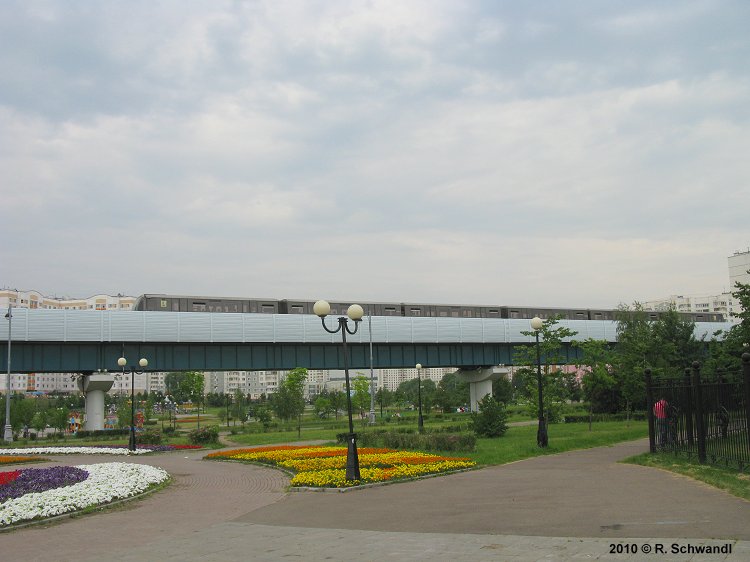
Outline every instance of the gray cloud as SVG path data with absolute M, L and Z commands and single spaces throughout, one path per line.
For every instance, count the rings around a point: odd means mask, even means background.
M 492 2 L 321 2 L 64 3 L 6 1 L 0 8 L 0 167 L 4 216 L 1 284 L 67 294 L 162 292 L 456 302 L 604 306 L 666 294 L 721 290 L 727 285 L 726 256 L 750 240 L 745 208 L 749 195 L 748 39 L 744 26 L 750 11 L 745 2 L 648 2 L 502 5 Z

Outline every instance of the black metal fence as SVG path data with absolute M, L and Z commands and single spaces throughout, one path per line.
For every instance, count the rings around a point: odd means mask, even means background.
M 745 470 L 750 469 L 750 352 L 742 355 L 742 371 L 733 377 L 717 371 L 710 381 L 701 381 L 700 365 L 696 362 L 692 367 L 685 370 L 684 378 L 667 380 L 652 379 L 650 370 L 645 370 L 646 379 L 649 421 L 650 452 L 667 451 L 695 458 L 701 463 L 722 464 Z

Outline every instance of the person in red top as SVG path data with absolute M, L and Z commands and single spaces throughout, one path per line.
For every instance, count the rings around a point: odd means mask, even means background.
M 663 398 L 662 398 L 653 405 L 653 412 L 655 417 L 658 434 L 658 444 L 659 448 L 666 448 L 667 443 L 668 421 L 668 402 Z

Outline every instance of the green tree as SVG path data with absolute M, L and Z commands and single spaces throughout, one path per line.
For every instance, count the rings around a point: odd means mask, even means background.
M 657 320 L 651 320 L 637 301 L 632 308 L 622 304 L 616 313 L 618 341 L 614 358 L 614 374 L 621 394 L 625 401 L 625 410 L 629 413 L 635 407 L 645 408 L 645 385 L 644 372 L 647 367 L 652 369 L 656 376 L 672 378 L 681 378 L 686 367 L 701 357 L 703 343 L 696 340 L 694 336 L 695 325 L 693 321 L 683 318 L 673 309 L 661 312 Z
M 539 346 L 542 365 L 542 384 L 545 410 L 544 414 L 549 416 L 549 421 L 555 421 L 560 418 L 564 404 L 570 397 L 568 374 L 560 369 L 552 369 L 554 365 L 565 364 L 563 353 L 563 339 L 574 337 L 578 333 L 564 326 L 558 326 L 561 316 L 554 316 L 543 321 L 542 327 L 539 331 Z M 515 378 L 519 378 L 519 392 L 526 402 L 529 414 L 538 418 L 537 348 L 535 343 L 519 346 L 514 351 L 514 364 L 521 366 L 516 372 Z M 528 336 L 535 337 L 535 331 L 530 330 L 520 332 Z
M 257 405 L 254 410 L 254 414 L 257 420 L 262 424 L 264 431 L 267 431 L 270 425 L 271 419 L 271 414 L 267 407 L 262 405 Z
M 645 405 L 645 380 L 643 374 L 645 369 L 653 364 L 655 344 L 652 324 L 640 303 L 636 302 L 632 308 L 624 304 L 619 306 L 615 316 L 617 323 L 617 345 L 614 363 L 615 375 L 619 390 L 625 401 L 625 410 L 629 413 L 633 404 L 641 406 Z
M 117 417 L 117 422 L 118 428 L 122 429 L 131 426 L 132 422 L 132 412 L 130 403 L 126 401 L 122 401 L 118 406 L 116 411 Z
M 301 416 L 304 411 L 305 404 L 304 397 L 304 386 L 307 375 L 307 369 L 303 368 L 295 368 L 288 373 L 279 386 L 278 390 L 273 396 L 271 402 L 271 406 L 278 417 L 286 421 L 294 419 L 298 420 L 298 437 L 301 437 Z
M 383 418 L 383 410 L 393 403 L 394 397 L 394 393 L 383 387 L 377 390 L 375 399 L 379 406 L 381 418 Z
M 503 436 L 507 430 L 507 415 L 504 404 L 496 400 L 490 395 L 486 395 L 478 404 L 479 411 L 471 414 L 470 426 L 477 436 L 491 438 Z
M 469 403 L 469 383 L 463 380 L 455 373 L 446 373 L 437 385 L 433 398 L 435 405 L 444 412 L 454 412 L 459 406 Z
M 68 421 L 69 417 L 69 411 L 67 407 L 63 406 L 61 407 L 53 408 L 49 414 L 49 421 L 50 425 L 54 428 L 56 432 L 64 432 L 67 426 Z
M 354 378 L 352 382 L 353 391 L 352 402 L 352 407 L 359 411 L 361 417 L 364 416 L 365 411 L 369 411 L 370 401 L 370 385 L 368 380 L 365 376 L 361 375 Z
M 503 375 L 492 382 L 492 395 L 494 399 L 507 405 L 513 402 L 514 392 L 514 388 L 512 382 L 509 377 Z
M 316 415 L 323 418 L 327 418 L 333 410 L 332 405 L 330 400 L 327 396 L 323 395 L 319 395 L 314 402 L 314 411 Z
M 46 412 L 42 410 L 38 410 L 34 415 L 31 421 L 31 425 L 38 434 L 44 430 L 47 423 L 47 419 Z
M 328 392 L 328 397 L 331 402 L 331 405 L 335 413 L 335 419 L 338 419 L 340 411 L 346 408 L 346 395 L 343 391 L 337 390 Z
M 592 431 L 592 423 L 594 408 L 601 409 L 602 398 L 612 393 L 615 388 L 615 377 L 610 373 L 612 361 L 612 354 L 606 341 L 590 339 L 580 342 L 573 343 L 582 350 L 583 355 L 578 367 L 582 374 L 582 390 L 584 398 L 589 404 L 589 430 Z
M 415 407 L 418 405 L 419 393 L 419 378 L 415 378 L 403 382 L 399 385 L 398 390 L 404 397 L 404 399 Z M 437 386 L 433 380 L 425 378 L 421 378 L 421 383 L 422 387 L 421 394 L 423 411 L 429 411 L 434 402 Z

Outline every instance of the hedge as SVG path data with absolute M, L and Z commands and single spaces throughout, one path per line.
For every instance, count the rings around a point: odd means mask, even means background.
M 625 421 L 628 419 L 628 415 L 624 413 L 618 413 L 616 414 L 594 414 L 591 418 L 593 422 L 620 421 Z M 575 415 L 564 415 L 564 423 L 588 423 L 590 418 L 589 414 L 579 414 Z M 647 419 L 645 412 L 636 411 L 630 414 L 629 419 L 636 421 L 643 421 Z

